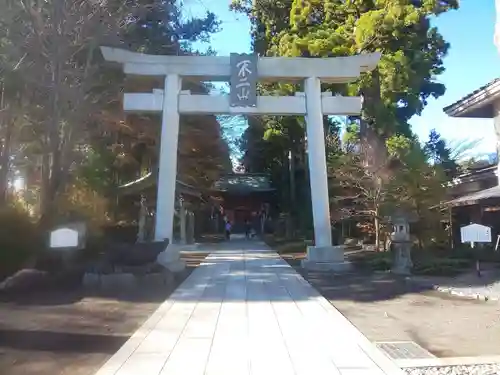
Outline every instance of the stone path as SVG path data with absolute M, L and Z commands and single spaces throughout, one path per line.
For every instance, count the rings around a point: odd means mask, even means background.
M 95 375 L 237 375 L 241 374 L 270 375 L 362 375 L 405 374 L 398 367 L 368 341 L 356 328 L 284 261 L 261 242 L 235 241 L 221 246 L 227 251 L 211 254 L 170 297 Z

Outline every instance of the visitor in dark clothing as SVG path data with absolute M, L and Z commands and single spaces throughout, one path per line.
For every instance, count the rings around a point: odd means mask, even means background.
M 249 220 L 247 220 L 249 219 L 245 220 L 245 235 L 248 240 L 250 237 L 251 229 L 251 225 Z
M 232 226 L 230 221 L 227 221 L 225 227 L 225 232 L 227 241 L 228 240 L 230 240 L 231 230 Z

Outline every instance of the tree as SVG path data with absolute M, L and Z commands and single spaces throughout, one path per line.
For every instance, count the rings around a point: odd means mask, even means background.
M 330 188 L 331 200 L 336 203 L 337 210 L 348 209 L 349 216 L 361 221 L 368 220 L 373 228 L 376 248 L 380 249 L 381 237 L 381 225 L 383 221 L 384 208 L 390 193 L 388 189 L 392 177 L 386 176 L 390 166 L 390 159 L 382 159 L 384 163 L 371 168 L 366 168 L 364 164 L 364 158 L 358 146 L 360 142 L 359 126 L 355 123 L 350 123 L 344 136 L 344 145 L 343 152 L 335 154 L 334 156 L 328 155 L 327 162 L 330 181 Z
M 0 78 L 0 170 L 0 205 L 4 205 L 7 201 L 9 179 L 11 176 L 11 165 L 16 142 L 18 141 L 20 126 L 23 120 L 21 112 L 22 104 L 22 89 L 17 88 L 13 80 L 13 75 L 9 75 L 4 73 Z
M 456 0 L 403 1 L 395 0 L 369 1 L 317 0 L 265 1 L 236 0 L 233 5 L 234 10 L 249 14 L 253 26 L 252 31 L 254 51 L 261 55 L 274 56 L 307 57 L 311 58 L 345 56 L 369 52 L 382 52 L 382 58 L 377 69 L 352 83 L 340 85 L 330 85 L 329 89 L 335 93 L 346 95 L 363 95 L 364 107 L 361 118 L 351 118 L 348 122 L 357 124 L 359 130 L 358 141 L 353 146 L 366 171 L 348 172 L 357 181 L 369 181 L 374 190 L 380 192 L 391 182 L 394 171 L 392 158 L 387 149 L 387 142 L 397 142 L 405 139 L 414 140 L 408 121 L 412 116 L 420 114 L 431 96 L 436 98 L 444 94 L 445 86 L 436 80 L 443 71 L 443 59 L 449 47 L 436 28 L 431 26 L 430 18 L 459 7 Z M 337 172 L 332 168 L 333 178 Z
M 449 47 L 437 30 L 430 25 L 430 17 L 458 7 L 458 2 L 454 0 L 445 1 L 437 0 L 421 2 L 402 2 L 397 0 L 371 1 L 342 1 L 338 0 L 318 1 L 295 0 L 291 2 L 251 2 L 242 0 L 238 2 L 236 8 L 252 15 L 254 46 L 262 49 L 256 51 L 264 55 L 319 57 L 347 56 L 359 53 L 378 51 L 382 53 L 382 60 L 376 70 L 352 84 L 332 86 L 333 92 L 363 95 L 365 100 L 363 119 L 361 124 L 362 142 L 375 143 L 377 135 L 386 138 L 394 133 L 410 136 L 408 121 L 413 115 L 421 113 L 429 97 L 438 97 L 444 94 L 444 85 L 436 81 L 436 77 L 444 70 L 442 60 Z
M 452 156 L 452 150 L 446 145 L 446 141 L 442 139 L 440 134 L 434 129 L 430 131 L 429 137 L 424 146 L 424 151 L 425 153 L 433 164 L 441 166 L 448 179 L 452 179 L 458 174 L 459 170 L 459 166 L 456 161 Z
M 176 55 L 197 53 L 191 45 L 195 42 L 208 42 L 211 34 L 219 30 L 220 23 L 213 13 L 207 11 L 203 17 L 197 18 L 187 18 L 182 13 L 183 4 L 172 0 L 138 0 L 138 11 L 136 12 L 134 22 L 130 23 L 127 28 L 124 35 L 128 48 L 135 51 L 151 54 Z
M 207 12 L 203 17 L 187 19 L 182 15 L 182 5 L 170 0 L 141 0 L 143 11 L 139 13 L 135 22 L 128 27 L 125 33 L 125 39 L 129 49 L 149 54 L 180 55 L 200 54 L 193 47 L 193 43 L 199 41 L 208 41 L 212 33 L 217 32 L 220 24 L 213 13 Z M 182 116 L 180 121 L 179 148 L 179 178 L 185 182 L 207 188 L 217 177 L 222 172 L 226 172 L 230 167 L 230 163 L 227 145 L 221 132 L 220 125 L 215 116 L 211 115 L 204 116 Z M 147 159 L 148 169 L 157 168 L 159 135 L 156 116 L 145 117 L 129 116 L 127 120 L 130 124 L 129 128 L 133 140 L 139 140 L 138 133 L 143 133 L 139 143 L 145 145 L 139 158 Z M 149 91 L 153 88 L 162 87 L 163 82 L 143 79 L 139 82 L 135 80 L 130 82 L 131 89 L 136 90 L 139 83 L 142 91 Z M 199 94 L 206 94 L 213 88 L 200 82 L 184 81 L 183 88 Z M 135 131 L 138 123 L 141 123 L 142 132 Z M 208 50 L 209 55 L 214 51 Z
M 157 118 L 144 121 L 135 116 L 123 121 L 121 101 L 124 83 L 121 71 L 104 66 L 98 49 L 100 45 L 124 46 L 146 53 L 182 54 L 197 53 L 191 47 L 192 41 L 205 40 L 219 26 L 214 14 L 208 13 L 204 18 L 188 19 L 181 17 L 181 7 L 172 0 L 147 0 L 136 2 L 110 1 L 106 2 L 55 0 L 42 2 L 27 0 L 16 2 L 0 0 L 0 77 L 16 76 L 15 87 L 26 88 L 22 95 L 22 103 L 26 103 L 23 116 L 30 126 L 24 133 L 30 146 L 24 149 L 25 160 L 41 160 L 40 202 L 42 219 L 49 225 L 57 211 L 57 196 L 63 194 L 76 175 L 87 174 L 87 181 L 91 181 L 101 193 L 99 179 L 89 176 L 89 165 L 95 164 L 96 155 L 102 156 L 100 160 L 112 164 L 102 167 L 104 171 L 112 170 L 112 185 L 116 187 L 121 182 L 136 178 L 145 164 L 151 165 L 156 158 Z M 225 143 L 220 141 L 220 128 L 213 115 L 205 129 L 215 133 L 218 151 Z M 144 81 L 141 85 L 148 88 L 157 87 L 158 82 Z M 195 91 L 207 92 L 208 88 L 195 82 Z M 32 170 L 38 170 L 38 165 L 26 166 Z M 201 127 L 208 122 L 197 121 Z M 80 166 L 87 170 L 78 173 Z M 8 113 L 14 114 L 12 105 Z M 37 179 L 28 178 L 38 184 Z
M 442 215 L 440 211 L 435 209 L 444 200 L 446 191 L 445 183 L 447 178 L 444 170 L 441 165 L 433 165 L 428 163 L 428 156 L 418 142 L 412 141 L 407 144 L 407 147 L 394 150 L 394 156 L 400 161 L 399 166 L 394 174 L 393 182 L 389 189 L 389 193 L 392 199 L 388 204 L 405 208 L 416 213 L 419 219 L 418 223 L 414 227 L 414 232 L 419 240 L 420 247 L 439 236 L 443 232 L 441 226 Z
M 92 2 L 85 0 L 54 0 L 42 2 L 25 0 L 14 3 L 4 0 L 0 4 L 0 9 L 5 10 L 0 17 L 1 33 L 7 36 L 10 42 L 4 46 L 2 53 L 10 56 L 10 61 L 4 62 L 3 70 L 8 73 L 17 72 L 20 85 L 29 88 L 29 100 L 31 104 L 29 112 L 30 121 L 35 124 L 34 135 L 40 146 L 42 161 L 41 210 L 43 218 L 50 222 L 55 210 L 56 196 L 65 189 L 71 169 L 79 152 L 76 146 L 82 142 L 85 136 L 85 126 L 97 110 L 101 97 L 101 92 L 98 87 L 102 80 L 97 49 L 100 44 L 110 43 L 111 38 L 116 38 L 121 26 L 120 23 L 130 15 L 130 10 L 118 3 L 110 2 Z

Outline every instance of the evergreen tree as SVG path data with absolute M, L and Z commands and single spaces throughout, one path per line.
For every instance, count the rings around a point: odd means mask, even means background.
M 124 35 L 125 41 L 129 48 L 136 51 L 151 54 L 176 55 L 193 53 L 193 42 L 208 42 L 211 35 L 219 30 L 220 23 L 214 14 L 207 11 L 204 17 L 198 18 L 186 19 L 182 13 L 183 3 L 172 0 L 139 0 L 139 11 L 135 16 L 134 22 L 130 24 Z
M 431 26 L 431 18 L 458 6 L 458 0 L 429 0 L 425 1 L 385 0 L 375 2 L 364 0 L 351 1 L 333 0 L 317 1 L 313 0 L 273 1 L 251 2 L 247 0 L 236 1 L 234 8 L 250 15 L 253 22 L 253 39 L 255 51 L 261 55 L 277 56 L 331 57 L 378 51 L 383 55 L 377 69 L 354 83 L 346 85 L 335 85 L 332 90 L 339 93 L 364 96 L 365 102 L 361 132 L 367 133 L 366 127 L 373 129 L 372 140 L 378 134 L 384 139 L 396 134 L 411 136 L 408 121 L 412 116 L 420 114 L 431 96 L 436 98 L 444 94 L 445 87 L 435 79 L 444 70 L 442 61 L 449 47 L 436 28 Z
M 444 71 L 443 58 L 450 47 L 435 27 L 431 26 L 431 18 L 458 7 L 458 0 L 429 0 L 421 1 L 399 0 L 382 0 L 378 1 L 364 0 L 318 0 L 266 1 L 236 0 L 232 7 L 237 11 L 245 12 L 252 21 L 252 34 L 254 51 L 262 56 L 317 57 L 349 56 L 362 53 L 381 52 L 382 58 L 374 72 L 365 74 L 356 81 L 348 84 L 330 85 L 329 89 L 335 93 L 346 95 L 363 95 L 364 106 L 361 118 L 352 118 L 347 122 L 357 125 L 358 141 L 343 143 L 352 145 L 350 151 L 362 152 L 363 166 L 368 169 L 363 175 L 377 191 L 390 182 L 396 170 L 388 148 L 399 149 L 416 140 L 408 122 L 412 116 L 420 114 L 431 97 L 437 98 L 444 94 L 446 87 L 436 79 Z M 292 92 L 298 88 L 288 85 L 278 85 L 279 89 Z M 347 133 L 353 139 L 352 125 Z M 333 166 L 331 179 L 335 177 L 336 170 Z
M 428 140 L 425 143 L 424 147 L 424 151 L 431 162 L 432 163 L 441 167 L 448 178 L 450 179 L 456 176 L 459 171 L 459 166 L 456 160 L 452 156 L 452 151 L 448 146 L 447 148 L 446 142 L 437 131 L 434 129 L 430 131 Z

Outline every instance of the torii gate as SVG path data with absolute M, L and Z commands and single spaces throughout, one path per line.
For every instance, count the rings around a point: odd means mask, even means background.
M 332 247 L 323 119 L 323 115 L 359 115 L 362 107 L 362 97 L 334 96 L 328 92 L 321 93 L 321 83 L 344 83 L 356 80 L 361 73 L 373 70 L 381 57 L 379 53 L 364 54 L 347 57 L 323 58 L 260 57 L 255 61 L 259 80 L 271 81 L 304 82 L 304 91 L 292 96 L 258 96 L 254 107 L 233 107 L 229 97 L 220 95 L 193 95 L 188 91 L 181 91 L 182 78 L 191 78 L 203 81 L 231 81 L 231 66 L 230 57 L 210 56 L 170 56 L 148 55 L 110 47 L 100 47 L 105 60 L 122 64 L 125 74 L 147 76 L 163 76 L 165 81 L 164 89 L 154 89 L 152 93 L 124 93 L 124 111 L 162 113 L 162 121 L 155 231 L 155 240 L 172 239 L 177 163 L 177 155 L 180 114 L 277 115 L 305 116 L 315 239 L 315 246 L 308 248 L 308 265 L 320 264 L 321 268 L 342 268 L 344 261 L 343 249 Z M 165 254 L 169 261 L 176 261 L 178 257 L 174 252 L 170 255 Z

